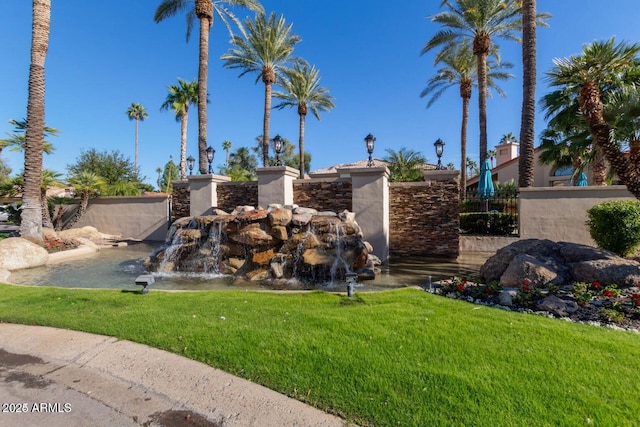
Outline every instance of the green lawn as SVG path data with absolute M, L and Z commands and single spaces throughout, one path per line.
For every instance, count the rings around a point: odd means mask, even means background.
M 152 290 L 148 295 L 114 290 L 80 290 L 0 285 L 0 321 L 60 327 L 119 337 L 166 350 L 195 359 L 266 386 L 362 425 L 389 426 L 587 426 L 640 426 L 640 333 L 616 331 L 494 309 L 436 296 L 416 289 L 360 294 L 352 299 L 329 293 L 206 292 L 166 293 Z

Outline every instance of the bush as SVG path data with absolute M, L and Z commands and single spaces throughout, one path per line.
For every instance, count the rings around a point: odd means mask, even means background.
M 460 213 L 460 226 L 462 233 L 467 234 L 492 235 L 509 235 L 513 233 L 517 230 L 518 216 L 514 214 L 495 212 L 475 212 L 471 213 Z
M 618 201 L 606 202 L 595 206 L 587 211 L 588 217 L 587 224 L 589 228 L 591 236 L 598 246 L 604 249 L 609 250 L 621 256 L 628 256 L 633 254 L 640 246 L 640 202 L 629 200 L 627 201 Z

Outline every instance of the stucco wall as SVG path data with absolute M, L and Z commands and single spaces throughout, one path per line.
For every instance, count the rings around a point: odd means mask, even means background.
M 520 193 L 519 218 L 520 222 L 520 239 L 532 238 L 547 239 L 557 241 L 567 241 L 595 246 L 595 242 L 591 239 L 587 225 L 587 210 L 596 205 L 607 201 L 618 200 L 636 200 L 624 186 L 618 186 L 590 187 L 521 188 Z
M 157 197 L 153 196 L 135 197 L 100 197 L 90 199 L 87 211 L 73 228 L 92 226 L 102 233 L 120 235 L 124 237 L 143 240 L 164 241 L 167 234 L 169 222 L 169 198 L 165 195 Z

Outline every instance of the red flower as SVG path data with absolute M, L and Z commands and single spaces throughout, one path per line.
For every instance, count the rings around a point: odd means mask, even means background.
M 605 289 L 604 291 L 603 289 L 602 295 L 605 296 L 611 297 L 615 295 L 614 294 L 611 290 L 607 289 Z
M 494 291 L 490 288 L 489 287 L 485 288 L 486 293 L 488 294 L 492 294 L 493 292 Z
M 630 297 L 635 300 L 640 300 L 640 294 L 634 294 Z
M 592 285 L 595 288 L 600 288 L 601 286 L 601 284 L 600 283 L 596 281 L 597 282 L 593 282 Z
M 464 290 L 464 286 L 463 284 L 459 284 L 458 286 L 457 284 L 457 289 L 458 291 L 462 291 Z
M 635 299 L 634 304 L 636 306 L 640 306 L 640 299 Z

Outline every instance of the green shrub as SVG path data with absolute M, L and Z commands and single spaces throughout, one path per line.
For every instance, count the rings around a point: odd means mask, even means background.
M 460 213 L 460 226 L 462 233 L 467 234 L 494 235 L 511 235 L 517 228 L 518 222 L 518 218 L 517 214 L 512 214 L 496 212 L 474 212 L 470 213 Z
M 587 224 L 589 228 L 591 236 L 598 246 L 604 249 L 609 250 L 621 256 L 628 256 L 633 254 L 640 246 L 640 202 L 636 201 L 629 200 L 625 201 L 616 201 L 606 202 L 595 206 L 587 211 L 588 217 Z

